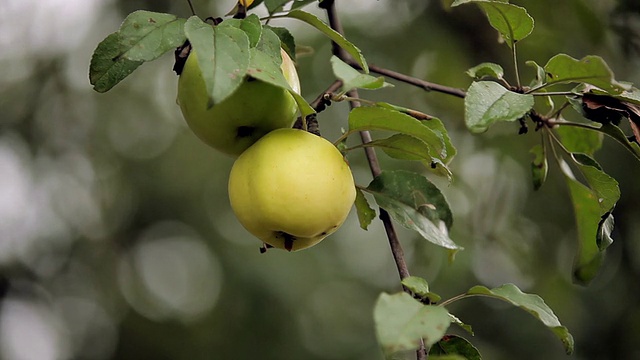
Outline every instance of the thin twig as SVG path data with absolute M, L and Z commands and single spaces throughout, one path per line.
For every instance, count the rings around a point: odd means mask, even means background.
M 383 223 L 400 278 L 403 279 L 410 276 L 408 268 L 404 257 L 404 253 L 389 214 L 384 209 L 380 209 L 380 218 Z M 337 15 L 334 0 L 326 0 L 322 2 L 322 7 L 326 9 L 330 27 L 339 33 L 344 35 L 344 31 L 341 23 Z M 374 147 L 365 147 L 364 151 L 366 155 L 372 175 L 375 177 L 381 173 L 381 170 Z M 333 54 L 342 60 L 346 62 L 349 58 L 348 54 L 333 41 L 332 46 Z M 417 360 L 425 360 L 427 357 L 427 351 L 421 338 L 420 347 L 417 351 Z M 369 131 L 361 131 L 360 136 L 363 143 L 367 143 L 373 141 Z M 346 95 L 352 98 L 359 98 L 358 90 L 350 90 Z M 361 106 L 360 101 L 350 101 L 350 105 L 352 109 Z M 410 293 L 408 289 L 403 286 L 404 291 Z
M 423 89 L 427 91 L 434 91 L 451 95 L 461 98 L 466 97 L 466 92 L 462 89 L 450 87 L 426 81 L 404 74 L 391 70 L 371 64 L 368 64 L 370 71 L 394 79 Z M 355 68 L 362 70 L 362 69 L 358 63 L 349 57 L 343 61 Z

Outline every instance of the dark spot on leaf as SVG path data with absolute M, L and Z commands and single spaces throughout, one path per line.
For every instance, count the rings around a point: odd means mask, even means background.
M 155 19 L 151 18 L 149 18 L 149 22 L 152 23 L 156 23 Z

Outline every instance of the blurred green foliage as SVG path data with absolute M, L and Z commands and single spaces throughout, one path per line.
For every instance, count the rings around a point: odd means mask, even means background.
M 0 359 L 382 359 L 373 330 L 372 308 L 379 291 L 398 292 L 400 285 L 381 224 L 374 221 L 367 232 L 360 229 L 354 212 L 339 231 L 314 248 L 297 253 L 275 251 L 259 254 L 259 242 L 240 226 L 230 211 L 225 188 L 232 159 L 207 148 L 185 127 L 175 100 L 177 81 L 169 56 L 143 66 L 107 94 L 94 93 L 86 75 L 91 54 L 98 42 L 117 28 L 128 12 L 140 9 L 190 16 L 186 1 L 62 0 L 25 0 L 0 3 L 0 222 Z M 576 359 L 630 359 L 640 357 L 640 206 L 640 165 L 622 148 L 608 139 L 595 157 L 620 184 L 622 198 L 615 209 L 616 229 L 602 272 L 586 289 L 570 283 L 575 243 L 575 227 L 567 190 L 557 168 L 551 165 L 549 179 L 538 192 L 532 192 L 529 148 L 538 141 L 538 133 L 518 137 L 516 124 L 500 125 L 481 135 L 470 135 L 463 125 L 462 100 L 397 83 L 395 88 L 360 94 L 367 98 L 413 108 L 442 118 L 459 152 L 452 165 L 454 183 L 440 185 L 455 215 L 451 238 L 465 248 L 450 265 L 445 251 L 398 227 L 411 272 L 428 280 L 432 290 L 447 298 L 478 284 L 490 287 L 509 282 L 543 297 L 576 338 Z M 482 62 L 502 63 L 506 78 L 513 78 L 509 50 L 475 7 L 446 10 L 438 1 L 337 1 L 349 39 L 362 49 L 369 62 L 438 83 L 466 89 L 471 80 L 464 71 Z M 560 51 L 578 58 L 591 54 L 602 56 L 620 79 L 639 83 L 640 10 L 634 0 L 512 1 L 526 7 L 537 23 L 534 32 L 518 48 L 523 78 L 534 78 L 534 70 L 523 65 L 528 58 L 541 64 Z M 487 301 L 471 300 L 454 304 L 449 310 L 475 329 L 471 341 L 487 359 L 565 359 L 564 351 L 550 332 L 523 312 Z M 304 97 L 311 101 L 331 83 L 330 43 L 310 29 L 294 22 L 278 22 L 277 26 L 289 26 L 299 45 L 311 47 L 314 54 L 298 58 Z M 318 116 L 324 136 L 335 141 L 347 121 L 347 104 L 336 104 Z M 193 1 L 200 16 L 221 16 L 233 7 L 234 1 Z M 371 178 L 363 155 L 355 152 L 349 159 L 358 183 L 367 185 Z M 380 153 L 382 167 L 421 170 L 419 165 L 395 161 Z

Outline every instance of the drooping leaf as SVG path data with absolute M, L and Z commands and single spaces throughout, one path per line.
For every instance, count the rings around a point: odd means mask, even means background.
M 546 150 L 542 144 L 537 144 L 529 151 L 534 155 L 534 159 L 531 164 L 532 176 L 534 190 L 538 190 L 544 183 L 546 179 L 548 172 L 548 164 L 546 156 Z
M 447 310 L 443 307 L 437 306 L 423 305 L 406 293 L 400 293 L 392 295 L 382 293 L 376 302 L 374 310 L 374 319 L 378 341 L 385 354 L 389 355 L 399 351 L 414 350 L 418 348 L 420 339 L 424 339 L 425 346 L 431 346 L 442 338 L 450 324 L 450 320 Z
M 437 245 L 448 249 L 457 250 L 462 249 L 449 238 L 447 229 L 452 225 L 452 216 L 448 204 L 439 189 L 423 176 L 409 171 L 398 170 L 396 171 L 384 171 L 373 179 L 366 190 L 372 194 L 380 207 L 388 211 L 392 218 L 405 227 L 416 231 L 427 240 Z
M 385 82 L 384 77 L 376 77 L 366 74 L 361 73 L 335 56 L 332 56 L 331 61 L 333 71 L 337 78 L 339 78 L 343 83 L 340 93 L 343 94 L 353 89 L 363 89 L 372 90 L 379 89 L 383 87 L 392 87 L 393 85 Z
M 561 125 L 556 130 L 560 136 L 562 143 L 569 152 L 582 153 L 592 155 L 601 148 L 603 137 L 601 133 L 591 130 L 578 127 L 566 126 Z
M 500 122 L 510 122 L 518 120 L 531 110 L 534 104 L 534 99 L 533 95 L 515 93 L 494 82 L 486 81 L 474 82 L 469 88 L 465 100 L 465 122 L 469 130 L 475 133 L 480 133 L 486 131 L 493 123 Z
M 612 241 L 610 237 L 612 222 L 607 220 L 620 195 L 619 189 L 616 181 L 602 171 L 594 160 L 583 154 L 573 154 L 572 158 L 587 181 L 589 188 L 578 181 L 567 164 L 562 162 L 561 167 L 568 185 L 574 209 L 574 214 L 576 221 L 579 248 L 574 265 L 574 280 L 581 284 L 588 284 L 597 274 L 603 262 L 605 249 Z
M 546 83 L 550 85 L 560 83 L 585 83 L 590 84 L 613 94 L 620 94 L 625 90 L 630 89 L 630 86 L 616 81 L 613 73 L 607 64 L 601 57 L 592 55 L 586 56 L 579 60 L 565 54 L 558 54 L 550 59 L 544 67 L 546 75 Z
M 432 118 L 429 120 L 425 120 L 421 121 L 423 125 L 429 128 L 443 139 L 445 147 L 446 155 L 443 161 L 445 164 L 449 164 L 456 154 L 457 150 L 453 145 L 446 129 L 444 125 L 440 119 L 436 118 Z
M 504 74 L 504 70 L 500 65 L 493 63 L 489 63 L 485 62 L 467 70 L 466 73 L 471 77 L 477 80 L 484 78 L 489 78 L 502 79 Z
M 342 48 L 358 63 L 365 73 L 369 72 L 368 66 L 364 57 L 361 52 L 357 47 L 347 40 L 339 33 L 334 30 L 314 15 L 301 10 L 292 10 L 286 16 L 303 21 L 317 29 Z
M 515 43 L 527 37 L 532 31 L 534 27 L 534 19 L 527 13 L 526 9 L 506 2 L 486 0 L 456 0 L 452 5 L 452 7 L 461 5 L 467 3 L 475 3 L 484 11 L 492 27 L 496 29 L 502 36 L 512 49 Z
M 376 213 L 370 206 L 363 192 L 358 188 L 356 188 L 356 194 L 355 205 L 361 229 L 367 230 L 372 221 L 375 217 Z
M 603 171 L 599 164 L 592 158 L 585 154 L 575 153 L 571 156 L 580 169 L 592 191 L 597 195 L 597 199 L 601 209 L 601 215 L 611 212 L 615 206 L 621 195 L 617 181 Z
M 430 348 L 429 355 L 430 360 L 437 357 L 435 356 L 452 355 L 460 356 L 461 359 L 470 360 L 481 360 L 482 358 L 477 348 L 472 345 L 469 341 L 457 335 L 445 335 L 444 337 Z
M 467 293 L 469 295 L 479 295 L 492 297 L 507 302 L 524 310 L 532 315 L 546 326 L 560 339 L 564 346 L 567 354 L 571 354 L 574 349 L 574 341 L 572 336 L 566 327 L 562 326 L 558 318 L 540 296 L 533 294 L 524 293 L 516 286 L 512 284 L 506 284 L 496 288 L 490 289 L 483 286 L 476 286 L 470 289 Z
M 443 137 L 424 124 L 424 123 L 410 116 L 397 111 L 379 107 L 360 107 L 352 110 L 349 115 L 349 132 L 353 132 L 363 130 L 382 130 L 391 131 L 413 136 L 421 140 L 429 146 L 429 155 L 434 158 L 443 160 L 447 159 L 446 146 Z
M 245 32 L 232 26 L 214 27 L 204 22 L 196 16 L 192 16 L 187 21 L 184 28 L 193 49 L 190 56 L 197 56 L 198 62 L 209 97 L 209 107 L 221 102 L 233 93 L 243 82 L 249 66 L 249 40 Z

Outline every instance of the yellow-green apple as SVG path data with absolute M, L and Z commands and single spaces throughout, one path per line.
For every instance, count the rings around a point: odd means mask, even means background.
M 356 194 L 354 181 L 348 164 L 339 150 L 331 143 L 322 137 L 297 129 L 278 129 L 264 136 L 240 155 L 233 165 L 230 175 L 228 188 L 231 206 L 240 223 L 251 233 L 265 243 L 274 247 L 294 251 L 313 246 L 338 229 L 344 222 L 354 202 Z
M 190 128 L 202 141 L 218 150 L 231 155 L 237 156 L 263 136 L 274 129 L 290 127 L 296 118 L 298 108 L 292 95 L 285 89 L 248 77 L 244 81 L 232 95 L 208 109 L 208 95 L 200 66 L 214 66 L 210 64 L 199 64 L 194 50 L 189 55 L 178 81 L 178 103 L 185 119 Z M 293 90 L 299 93 L 300 85 L 295 65 L 285 51 L 281 49 L 282 59 L 281 69 L 285 78 Z

